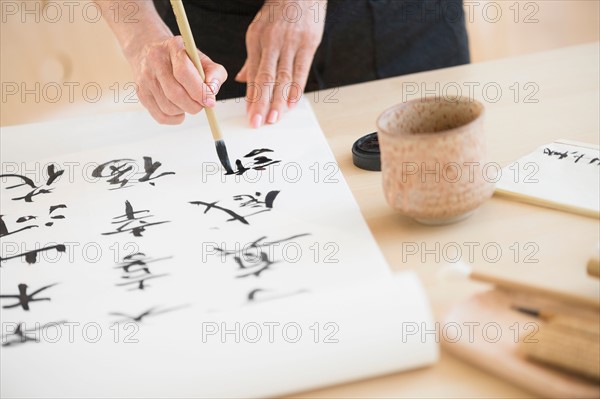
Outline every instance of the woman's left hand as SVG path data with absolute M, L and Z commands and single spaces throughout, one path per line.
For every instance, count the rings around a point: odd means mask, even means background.
M 300 99 L 304 90 L 315 53 L 322 39 L 325 21 L 326 0 L 314 1 L 280 0 L 275 1 L 267 0 L 249 27 L 246 36 L 247 60 L 235 79 L 247 83 L 246 101 L 250 127 L 257 128 L 266 123 L 271 124 L 278 122 L 284 113 L 295 106 Z

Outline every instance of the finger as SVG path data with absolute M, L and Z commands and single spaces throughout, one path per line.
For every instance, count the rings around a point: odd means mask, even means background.
M 293 71 L 293 84 L 291 85 L 288 97 L 288 105 L 291 109 L 295 107 L 302 96 L 308 77 L 312 63 L 315 51 L 304 48 L 299 50 L 295 57 Z
M 153 46 L 149 51 L 145 59 L 142 60 L 140 73 L 137 79 L 139 87 L 138 94 L 141 101 L 145 101 L 150 107 L 157 105 L 161 113 L 168 115 L 178 115 L 184 113 L 181 109 L 166 98 L 158 80 L 157 76 L 161 70 L 171 70 L 170 59 L 170 52 L 162 45 L 171 46 L 170 41 L 166 41 L 158 46 Z M 156 116 L 159 113 L 155 112 Z
M 286 91 L 286 96 L 287 106 L 289 110 L 294 109 L 298 104 L 303 94 L 303 87 L 299 83 L 293 80 Z
M 246 110 L 248 115 L 250 116 L 249 112 L 251 105 L 255 102 L 257 102 L 261 94 L 261 90 L 256 81 L 256 77 L 261 57 L 260 48 L 259 44 L 254 41 L 249 41 L 247 37 L 247 57 L 245 65 L 246 67 L 246 81 L 247 85 L 246 96 Z
M 184 113 L 183 109 L 174 104 L 167 96 L 164 92 L 162 87 L 157 77 L 148 81 L 147 85 L 151 93 L 154 100 L 162 113 L 172 116 L 179 115 Z
M 161 124 L 174 125 L 179 124 L 183 122 L 185 116 L 184 114 L 174 115 L 168 115 L 161 111 L 160 107 L 159 107 L 150 91 L 141 88 L 138 92 L 138 97 L 143 106 L 147 109 L 150 114 L 157 122 Z
M 247 67 L 248 61 L 247 58 L 244 64 L 234 79 L 238 82 L 244 83 L 242 82 L 247 82 Z
M 161 71 L 157 76 L 162 91 L 168 100 L 184 112 L 192 114 L 196 114 L 202 110 L 203 108 L 202 104 L 191 97 L 190 93 L 197 89 L 198 82 L 190 82 L 186 81 L 186 77 L 181 75 L 180 72 L 175 71 L 180 68 L 173 64 L 173 71 Z M 214 105 L 214 101 L 211 105 Z
M 276 73 L 277 63 L 279 56 L 279 51 L 275 49 L 265 49 L 262 53 L 260 63 L 255 78 L 256 87 L 261 93 L 254 102 L 250 104 L 248 112 L 251 127 L 257 128 L 263 125 L 266 119 L 270 106 L 273 101 L 273 92 L 276 81 L 275 77 Z
M 169 99 L 187 112 L 191 113 L 195 113 L 199 112 L 198 106 L 193 104 L 193 102 L 201 106 L 210 107 L 215 105 L 216 101 L 213 93 L 202 80 L 198 70 L 196 68 L 185 51 L 182 40 L 178 37 L 169 48 L 173 78 L 185 92 L 187 98 L 184 98 L 184 93 L 178 88 L 172 85 L 171 73 L 161 76 L 160 80 L 163 90 Z
M 283 114 L 287 109 L 288 92 L 292 82 L 294 53 L 290 50 L 283 53 L 279 59 L 277 69 L 276 78 L 276 82 L 273 93 L 273 100 L 270 106 L 266 121 L 267 123 L 272 124 L 277 123 Z
M 200 57 L 202 66 L 205 73 L 205 82 L 210 88 L 212 92 L 215 96 L 219 92 L 221 85 L 228 79 L 228 74 L 225 68 L 221 65 L 212 61 L 209 57 L 202 53 L 200 53 Z

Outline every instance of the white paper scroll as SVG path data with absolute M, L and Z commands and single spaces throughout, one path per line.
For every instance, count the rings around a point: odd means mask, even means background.
M 111 343 L 113 336 L 104 337 L 98 344 L 70 344 L 65 340 L 39 348 L 31 344 L 12 352 L 3 361 L 3 396 L 118 397 L 258 397 L 275 396 L 427 365 L 438 359 L 437 346 L 431 333 L 434 327 L 424 294 L 414 273 L 404 273 L 395 278 L 355 284 L 329 292 L 300 295 L 231 312 L 197 315 L 184 321 L 175 313 L 165 314 L 160 322 L 168 325 L 169 329 L 141 327 L 136 337 L 140 343 Z M 28 359 L 27 364 L 18 362 L 19 357 Z M 17 363 L 20 367 L 5 367 Z
M 531 153 L 503 169 L 500 179 L 497 184 L 497 193 L 506 196 L 534 204 L 581 214 L 593 217 L 600 218 L 600 188 L 598 184 L 600 177 L 600 151 L 598 146 L 565 140 L 560 140 L 540 147 Z
M 2 129 L 1 143 L 2 171 L 0 202 L 2 218 L 0 285 L 2 311 L 1 392 L 3 396 L 83 397 L 116 396 L 255 396 L 275 395 L 430 364 L 437 356 L 435 342 L 421 339 L 420 331 L 432 322 L 427 302 L 415 276 L 403 275 L 394 280 L 367 227 L 307 103 L 303 103 L 279 124 L 256 131 L 247 129 L 243 102 L 219 104 L 218 111 L 232 163 L 238 160 L 239 175 L 226 176 L 218 161 L 204 115 L 190 118 L 180 127 L 157 126 L 145 113 L 121 114 Z M 252 342 L 257 324 L 262 332 L 289 324 L 283 338 Z M 209 332 L 225 320 L 233 331 L 223 343 Z M 241 337 L 235 342 L 235 323 L 239 323 Z M 293 343 L 295 328 L 301 332 L 301 340 Z M 340 342 L 323 342 L 327 336 Z

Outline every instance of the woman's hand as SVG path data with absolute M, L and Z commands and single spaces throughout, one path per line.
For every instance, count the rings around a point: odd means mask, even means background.
M 115 34 L 132 68 L 137 86 L 137 94 L 141 102 L 158 122 L 164 124 L 178 124 L 184 121 L 185 113 L 196 114 L 206 107 L 215 106 L 215 95 L 219 87 L 228 78 L 224 67 L 211 61 L 208 57 L 199 52 L 206 79 L 204 83 L 192 62 L 186 54 L 182 38 L 175 37 L 159 16 L 152 1 L 142 0 L 117 0 L 111 1 L 93 0 L 102 12 L 105 20 Z M 123 7 L 124 4 L 135 7 L 135 21 L 131 22 L 113 17 L 113 7 Z
M 195 114 L 201 111 L 204 107 L 213 107 L 216 102 L 215 96 L 220 86 L 227 78 L 227 73 L 223 66 L 215 63 L 208 57 L 199 51 L 201 61 L 208 84 L 202 81 L 199 73 L 186 53 L 182 37 L 171 35 L 165 38 L 149 40 L 144 44 L 127 46 L 124 52 L 132 67 L 136 81 L 138 98 L 155 120 L 162 124 L 178 124 L 184 121 L 185 113 Z M 130 43 L 145 43 L 139 36 L 136 42 Z
M 243 67 L 236 77 L 236 81 L 247 82 L 247 111 L 250 124 L 254 129 L 266 123 L 276 123 L 287 110 L 293 108 L 301 97 L 305 87 L 314 55 L 322 39 L 324 27 L 326 0 L 317 1 L 267 0 L 249 27 L 246 36 L 247 58 Z

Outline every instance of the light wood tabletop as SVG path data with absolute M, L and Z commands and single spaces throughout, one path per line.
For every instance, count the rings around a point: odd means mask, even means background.
M 547 288 L 566 291 L 576 291 L 586 296 L 599 298 L 600 283 L 586 275 L 586 263 L 600 241 L 599 220 L 494 197 L 467 220 L 453 225 L 438 227 L 423 226 L 397 214 L 385 203 L 380 173 L 360 170 L 352 165 L 351 145 L 361 136 L 376 130 L 376 119 L 383 110 L 397 103 L 427 95 L 450 96 L 460 88 L 463 95 L 482 101 L 486 108 L 486 131 L 490 160 L 504 166 L 539 147 L 560 138 L 598 144 L 600 138 L 599 43 L 593 43 L 553 51 L 405 76 L 307 94 L 343 173 L 379 246 L 393 271 L 414 269 L 422 278 L 438 321 L 451 306 L 478 292 L 489 289 L 488 285 L 457 278 L 445 272 L 455 258 L 455 248 L 462 248 L 463 260 L 469 261 L 474 267 L 502 277 L 533 281 Z M 463 362 L 442 351 L 441 360 L 432 367 L 300 394 L 297 397 L 462 397 L 533 397 L 530 393 Z M 500 257 L 494 250 L 501 249 Z

